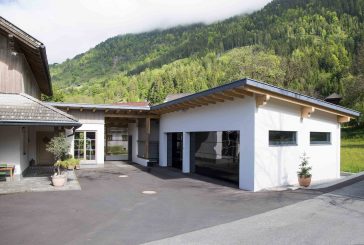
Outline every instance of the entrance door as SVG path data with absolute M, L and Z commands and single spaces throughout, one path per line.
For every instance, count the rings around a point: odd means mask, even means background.
M 53 154 L 47 151 L 46 150 L 46 146 L 52 138 L 54 136 L 54 132 L 37 132 L 36 136 L 37 152 L 37 165 L 53 165 L 55 161 L 54 156 Z
M 171 136 L 171 162 L 171 166 L 178 169 L 182 170 L 182 166 L 183 148 L 183 134 L 181 133 L 172 133 Z

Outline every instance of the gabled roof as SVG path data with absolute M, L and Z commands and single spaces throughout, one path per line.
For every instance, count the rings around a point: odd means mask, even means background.
M 267 95 L 271 97 L 291 103 L 309 107 L 335 114 L 339 116 L 352 117 L 359 117 L 360 112 L 340 106 L 318 99 L 295 92 L 269 84 L 248 78 L 245 78 L 240 80 L 229 83 L 203 91 L 157 105 L 151 107 L 151 110 L 159 114 L 161 114 L 188 108 L 195 107 L 226 100 L 232 100 L 236 97 L 240 97 L 256 95 Z
M 62 126 L 79 126 L 81 125 L 76 118 L 54 107 L 48 105 L 28 95 L 22 93 L 20 94 L 10 94 L 0 93 L 0 125 L 39 125 Z
M 43 43 L 42 43 L 33 37 L 16 26 L 0 16 L 0 34 L 1 34 L 7 37 L 12 36 L 14 42 L 15 48 L 23 53 L 27 60 L 34 75 L 40 89 L 42 93 L 48 95 L 52 95 L 52 88 L 46 52 L 46 49 Z
M 167 102 L 181 98 L 192 94 L 190 93 L 179 93 L 177 94 L 168 94 L 165 99 L 164 102 Z
M 342 98 L 339 94 L 335 93 L 330 94 L 327 98 L 326 96 L 325 100 L 328 99 L 342 99 Z

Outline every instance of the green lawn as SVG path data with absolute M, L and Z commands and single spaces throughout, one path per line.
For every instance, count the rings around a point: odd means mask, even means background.
M 342 128 L 341 155 L 341 171 L 350 172 L 357 172 L 364 171 L 364 128 L 351 129 L 349 128 Z

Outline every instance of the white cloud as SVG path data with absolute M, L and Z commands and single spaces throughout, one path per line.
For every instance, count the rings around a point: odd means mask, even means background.
M 247 13 L 261 8 L 271 0 L 268 0 L 194 0 L 31 0 L 0 0 L 0 14 L 5 18 L 41 41 L 46 45 L 49 62 L 61 62 L 87 50 L 110 37 L 127 33 L 136 33 L 149 30 L 199 22 L 209 23 L 243 13 Z

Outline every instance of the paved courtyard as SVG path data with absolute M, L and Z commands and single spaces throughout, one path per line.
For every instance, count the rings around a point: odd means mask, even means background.
M 339 234 L 336 225 L 331 235 L 341 235 L 346 238 L 349 231 L 356 236 L 358 227 L 364 227 L 364 194 L 358 180 L 351 186 L 344 186 L 329 189 L 335 193 L 326 193 L 316 190 L 306 190 L 263 192 L 254 193 L 242 191 L 226 183 L 199 176 L 186 176 L 172 169 L 156 168 L 151 169 L 116 162 L 101 169 L 85 169 L 77 172 L 82 191 L 41 192 L 0 195 L 0 224 L 1 244 L 136 244 L 154 242 L 168 244 L 175 243 L 202 243 L 202 240 L 196 240 L 195 232 L 202 232 L 196 236 L 211 244 L 213 235 L 220 241 L 224 240 L 226 244 L 248 241 L 259 241 L 259 239 L 268 239 L 284 243 L 285 240 L 275 240 L 273 230 L 279 231 L 278 235 L 298 234 L 305 238 L 305 232 L 320 227 L 329 234 L 333 223 L 325 223 L 335 221 L 342 224 Z M 364 238 L 357 236 L 355 242 L 364 244 Z M 329 212 L 334 205 L 341 213 Z M 316 237 L 308 237 L 308 243 L 313 244 Z M 143 194 L 143 191 L 154 191 L 154 194 Z M 267 233 L 257 233 L 260 228 Z M 320 215 L 326 217 L 321 223 Z M 311 227 L 310 218 L 314 219 Z M 303 219 L 295 220 L 294 217 Z
M 0 194 L 6 194 L 26 192 L 35 192 L 58 191 L 81 190 L 81 188 L 76 175 L 74 171 L 68 171 L 67 176 L 68 182 L 62 187 L 55 187 L 51 184 L 51 180 L 50 176 L 54 173 L 53 167 L 43 166 L 45 167 L 29 167 L 26 171 L 25 175 L 22 179 L 18 180 L 11 181 L 8 176 L 8 181 L 0 182 Z

